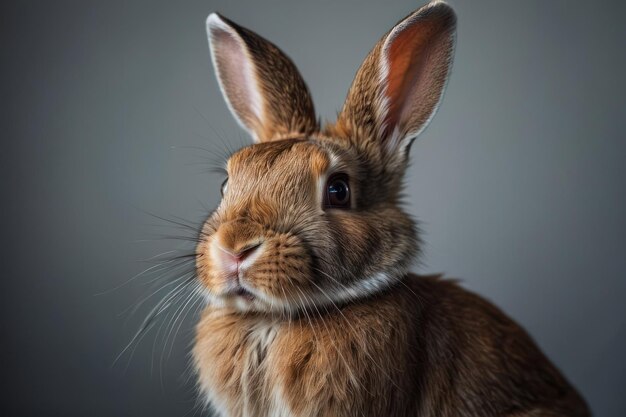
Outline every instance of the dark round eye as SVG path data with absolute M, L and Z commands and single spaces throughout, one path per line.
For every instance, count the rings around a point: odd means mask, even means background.
M 350 191 L 348 178 L 347 174 L 339 173 L 331 176 L 327 182 L 324 201 L 324 208 L 350 208 Z
M 221 186 L 221 193 L 222 197 L 223 197 L 227 190 L 228 180 L 228 178 L 226 178 L 223 182 Z

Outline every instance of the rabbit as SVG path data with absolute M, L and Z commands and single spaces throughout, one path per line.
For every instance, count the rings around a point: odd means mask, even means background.
M 309 91 L 292 61 L 272 43 L 216 13 L 206 19 L 212 60 L 221 91 L 238 123 L 252 136 L 253 143 L 233 153 L 226 163 L 227 179 L 222 188 L 222 201 L 201 227 L 195 253 L 196 270 L 206 304 L 197 325 L 192 355 L 201 399 L 219 416 L 368 417 L 440 416 L 590 416 L 585 401 L 540 350 L 525 330 L 492 304 L 441 275 L 419 276 L 408 271 L 421 249 L 416 224 L 401 207 L 402 184 L 412 142 L 430 121 L 440 102 L 450 72 L 456 36 L 456 16 L 452 8 L 440 0 L 426 4 L 399 22 L 377 43 L 360 68 L 335 123 L 320 127 Z

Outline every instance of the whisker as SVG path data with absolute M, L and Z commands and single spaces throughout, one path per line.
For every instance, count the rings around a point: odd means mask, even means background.
M 125 314 L 130 311 L 129 316 L 134 315 L 139 308 L 148 300 L 161 291 L 169 286 L 174 284 L 185 277 L 186 275 L 194 272 L 195 267 L 192 271 L 182 272 L 182 275 L 176 278 L 171 281 L 166 283 L 156 290 L 151 293 L 147 296 L 133 305 L 130 306 L 117 315 L 121 316 Z M 167 278 L 167 274 L 186 266 L 189 267 L 191 266 L 186 263 L 181 263 L 180 265 L 174 266 L 169 270 L 165 269 L 165 273 L 161 274 L 147 282 L 145 284 L 155 283 L 163 279 Z
M 150 273 L 160 272 L 167 269 L 167 268 L 176 266 L 178 264 L 170 265 L 169 264 L 180 260 L 184 263 L 190 262 L 190 258 L 195 257 L 195 254 L 185 254 L 169 258 L 147 268 L 125 281 L 111 288 L 94 294 L 94 296 L 100 296 L 109 294 L 122 288 L 137 279 Z M 156 255 L 144 261 L 145 262 L 149 262 L 155 260 L 159 256 L 169 253 L 172 253 L 176 251 L 170 251 L 157 255 Z M 151 280 L 147 283 L 153 282 Z
M 201 239 L 197 236 L 193 236 L 171 235 L 153 235 L 153 238 L 146 238 L 133 241 L 139 243 L 149 242 L 153 242 L 167 240 L 176 240 L 186 242 L 200 243 Z
M 171 338 L 170 346 L 167 358 L 169 359 L 171 355 L 175 339 L 182 324 L 184 320 L 188 313 L 188 310 L 183 317 L 183 314 L 192 301 L 196 303 L 196 291 L 198 287 L 198 282 L 196 282 L 194 287 L 191 290 L 186 302 L 181 307 L 179 312 L 175 313 L 175 318 L 171 325 L 170 330 L 166 338 L 166 341 L 164 347 L 167 347 L 167 339 Z M 172 330 L 176 327 L 173 337 L 172 334 Z M 176 326 L 177 320 L 179 324 Z
M 169 219 L 165 217 L 143 210 L 142 211 L 143 213 L 150 216 L 165 222 L 173 224 L 181 227 L 185 229 L 193 231 L 194 233 L 198 233 L 198 227 L 191 222 L 188 221 L 177 216 L 172 216 L 176 220 Z
M 115 366 L 119 360 L 128 349 L 143 338 L 147 332 L 154 324 L 154 320 L 170 305 L 173 298 L 186 288 L 184 287 L 190 284 L 195 279 L 195 275 L 193 274 L 187 277 L 153 307 L 148 313 L 146 317 L 141 324 L 138 331 L 134 335 L 128 343 L 117 356 L 111 366 Z

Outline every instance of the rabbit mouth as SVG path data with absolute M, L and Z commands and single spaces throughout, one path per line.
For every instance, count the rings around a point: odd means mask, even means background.
M 244 288 L 242 287 L 238 287 L 233 293 L 235 296 L 240 297 L 247 300 L 248 301 L 253 301 L 255 298 L 254 294 L 253 294 Z

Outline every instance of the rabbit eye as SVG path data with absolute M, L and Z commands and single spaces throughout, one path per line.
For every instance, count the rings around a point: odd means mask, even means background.
M 221 186 L 220 192 L 221 192 L 222 197 L 223 197 L 227 190 L 228 180 L 228 178 L 226 178 L 223 182 Z
M 331 176 L 327 182 L 325 195 L 324 198 L 324 208 L 350 208 L 350 191 L 348 177 L 346 174 L 340 173 Z

